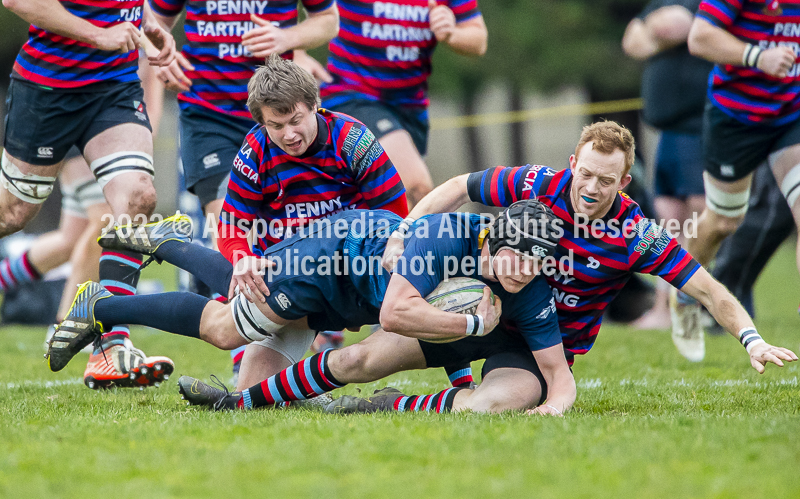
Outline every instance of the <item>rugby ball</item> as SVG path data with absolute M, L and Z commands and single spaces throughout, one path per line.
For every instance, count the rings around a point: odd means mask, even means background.
M 448 312 L 466 314 L 474 314 L 483 296 L 483 290 L 486 284 L 478 280 L 464 277 L 457 277 L 442 282 L 426 297 L 426 301 L 436 308 Z M 462 339 L 466 336 L 460 335 L 447 338 L 447 337 L 436 339 L 425 339 L 420 341 L 426 341 L 432 343 L 445 343 Z

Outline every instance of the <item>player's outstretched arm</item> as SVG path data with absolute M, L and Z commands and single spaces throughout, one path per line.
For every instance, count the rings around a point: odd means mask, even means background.
M 467 188 L 467 180 L 470 174 L 465 174 L 450 179 L 429 193 L 413 208 L 405 220 L 410 223 L 425 215 L 437 213 L 453 212 L 470 200 Z M 389 238 L 382 259 L 382 266 L 390 271 L 404 250 L 403 233 L 393 233 L 392 237 Z
M 757 333 L 751 318 L 735 297 L 720 283 L 713 278 L 702 266 L 686 283 L 680 290 L 698 300 L 727 331 L 745 346 L 750 357 L 752 367 L 760 373 L 764 372 L 766 364 L 770 362 L 782 367 L 784 361 L 794 361 L 798 359 L 797 355 L 787 349 L 773 346 L 765 342 Z
M 455 15 L 449 7 L 444 5 L 437 5 L 436 0 L 428 0 L 429 6 L 429 20 L 430 28 L 439 43 L 446 43 L 454 52 L 468 56 L 483 56 L 487 49 L 488 32 L 483 17 L 479 15 L 470 19 L 457 23 Z
M 72 14 L 64 8 L 58 0 L 3 0 L 4 6 L 26 21 L 44 30 L 82 42 L 89 44 L 101 50 L 128 52 L 139 47 L 138 31 L 132 23 L 126 22 L 115 25 L 109 28 L 101 28 Z
M 546 414 L 558 416 L 562 416 L 573 406 L 577 393 L 575 379 L 568 365 L 564 353 L 563 346 L 560 342 L 558 345 L 532 352 L 547 384 L 548 390 L 548 399 L 541 405 L 528 411 L 528 414 Z
M 701 18 L 695 18 L 688 39 L 688 46 L 691 54 L 718 64 L 723 64 L 747 67 L 754 67 L 771 76 L 784 78 L 795 63 L 795 55 L 792 48 L 781 46 L 765 49 L 745 43 L 724 29 L 713 25 Z
M 475 324 L 467 317 L 475 317 L 462 314 L 442 311 L 430 305 L 407 279 L 395 273 L 391 279 L 386 291 L 380 314 L 380 323 L 384 330 L 405 336 L 423 339 L 442 339 L 473 335 L 473 327 L 468 328 L 468 324 Z M 476 313 L 483 325 L 475 335 L 482 336 L 491 332 L 498 325 L 501 312 L 501 300 L 496 297 L 492 301 L 491 292 L 487 285 L 484 289 L 484 295 L 477 309 Z
M 649 14 L 644 19 L 634 18 L 628 25 L 622 40 L 622 48 L 629 57 L 639 60 L 645 60 L 658 53 L 686 42 L 693 22 L 693 14 L 686 8 L 679 5 L 671 5 L 657 9 Z

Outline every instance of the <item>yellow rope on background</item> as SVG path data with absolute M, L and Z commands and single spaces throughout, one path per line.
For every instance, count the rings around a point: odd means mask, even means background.
M 431 130 L 441 130 L 523 122 L 545 118 L 613 113 L 638 110 L 642 108 L 642 99 L 638 98 L 626 99 L 593 103 L 577 104 L 495 113 L 461 116 L 435 118 L 431 119 Z

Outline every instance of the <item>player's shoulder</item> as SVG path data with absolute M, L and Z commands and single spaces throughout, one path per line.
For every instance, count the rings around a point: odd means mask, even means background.
M 265 156 L 269 156 L 269 139 L 262 125 L 256 124 L 246 135 L 241 148 L 239 152 L 239 156 L 243 156 L 247 159 L 254 161 L 258 161 L 264 159 Z
M 631 198 L 628 194 L 622 191 L 618 191 L 617 195 L 611 209 L 613 219 L 614 218 L 623 221 L 627 220 L 634 223 L 639 222 L 640 220 L 645 218 L 643 213 L 637 202 Z
M 509 293 L 506 297 L 503 310 L 519 319 L 523 317 L 530 318 L 545 319 L 551 312 L 555 314 L 555 304 L 553 297 L 552 290 L 544 275 L 539 275 L 520 291 L 513 294 Z

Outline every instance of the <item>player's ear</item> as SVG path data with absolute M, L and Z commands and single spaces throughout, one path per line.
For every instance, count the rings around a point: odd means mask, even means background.
M 572 171 L 574 175 L 576 163 L 576 157 L 573 153 L 569 158 L 569 167 Z
M 626 174 L 625 176 L 620 183 L 618 190 L 622 190 L 626 188 L 632 180 L 632 176 L 630 174 Z

